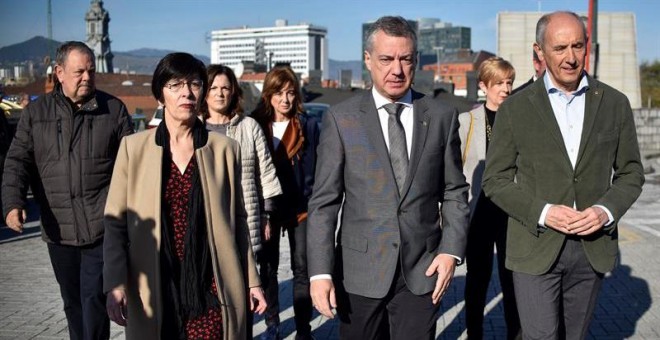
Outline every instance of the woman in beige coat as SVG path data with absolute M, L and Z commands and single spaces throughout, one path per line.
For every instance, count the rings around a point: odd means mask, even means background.
M 157 66 L 152 83 L 152 93 L 164 108 L 164 119 L 158 128 L 133 135 L 122 140 L 116 162 L 105 211 L 104 272 L 104 290 L 108 293 L 107 308 L 111 320 L 125 326 L 127 339 L 179 339 L 198 338 L 245 339 L 248 308 L 261 314 L 266 307 L 251 249 L 240 185 L 240 150 L 238 144 L 219 134 L 209 134 L 197 117 L 198 109 L 208 84 L 203 63 L 187 53 L 172 53 L 163 58 Z

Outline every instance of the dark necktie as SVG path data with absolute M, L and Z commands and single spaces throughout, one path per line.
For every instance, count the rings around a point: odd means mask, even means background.
M 390 160 L 400 194 L 402 192 L 406 177 L 408 166 L 408 158 L 407 147 L 404 129 L 400 120 L 400 114 L 403 108 L 403 104 L 397 103 L 390 103 L 383 106 L 388 113 L 388 128 L 389 146 Z

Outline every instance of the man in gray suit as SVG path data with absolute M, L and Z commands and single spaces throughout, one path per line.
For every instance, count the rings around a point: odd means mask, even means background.
M 483 189 L 488 197 L 509 215 L 507 244 L 506 267 L 513 271 L 514 287 L 524 339 L 583 339 L 586 335 L 604 273 L 613 269 L 618 253 L 617 222 L 639 196 L 644 180 L 632 111 L 625 95 L 589 76 L 584 70 L 587 39 L 585 27 L 580 18 L 572 12 L 555 12 L 543 16 L 537 24 L 535 50 L 547 66 L 546 75 L 506 101 L 499 108 L 486 160 Z
M 336 307 L 340 318 L 340 337 L 344 339 L 432 339 L 435 335 L 436 314 L 440 300 L 452 279 L 455 267 L 464 257 L 468 224 L 467 185 L 461 169 L 460 143 L 456 110 L 410 89 L 417 61 L 417 44 L 415 32 L 403 18 L 387 16 L 375 22 L 369 35 L 364 56 L 373 81 L 373 90 L 332 107 L 324 117 L 319 146 L 315 185 L 310 201 L 307 246 L 312 299 L 317 310 L 326 317 L 333 318 L 332 308 Z M 342 212 L 336 246 L 335 235 L 340 208 Z

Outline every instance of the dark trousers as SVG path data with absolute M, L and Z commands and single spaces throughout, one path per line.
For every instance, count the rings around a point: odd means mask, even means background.
M 294 227 L 288 228 L 287 233 L 289 240 L 291 256 L 291 266 L 293 274 L 293 298 L 294 318 L 296 326 L 297 335 L 311 335 L 311 328 L 310 324 L 312 313 L 312 305 L 309 287 L 309 278 L 307 270 L 306 241 L 306 220 Z M 269 241 L 263 242 L 262 248 L 257 257 L 259 262 L 261 283 L 265 293 L 268 305 L 265 315 L 266 325 L 279 325 L 279 287 L 277 277 L 279 262 L 279 253 L 281 233 L 281 227 L 271 221 L 273 232 Z
M 435 339 L 437 314 L 440 304 L 434 305 L 430 293 L 419 296 L 414 294 L 407 288 L 402 274 L 397 270 L 392 286 L 386 296 L 380 300 L 344 292 L 338 292 L 338 315 L 340 319 L 339 335 L 340 339 L 382 340 Z
M 470 340 L 483 338 L 484 311 L 486 304 L 487 293 L 492 271 L 494 255 L 493 246 L 497 247 L 497 259 L 499 279 L 503 297 L 504 316 L 507 328 L 507 339 L 515 339 L 520 338 L 520 323 L 516 303 L 513 283 L 512 272 L 505 268 L 506 248 L 506 235 L 507 215 L 500 216 L 496 214 L 490 214 L 488 218 L 480 218 L 476 216 L 469 230 L 466 254 L 466 264 L 467 270 L 464 296 L 465 300 L 466 321 L 467 335 Z
M 538 275 L 533 275 L 517 272 L 513 273 L 514 284 L 524 339 L 565 339 L 569 340 L 584 339 L 594 310 L 603 275 L 594 271 L 587 258 L 580 240 L 571 238 L 566 240 L 557 261 L 546 274 Z
M 93 245 L 80 247 L 58 245 L 48 243 L 48 249 L 55 276 L 59 285 L 71 339 L 109 339 L 110 326 L 106 308 L 106 297 L 102 289 L 103 249 L 102 241 Z

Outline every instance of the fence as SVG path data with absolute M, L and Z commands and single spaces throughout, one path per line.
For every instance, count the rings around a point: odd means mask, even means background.
M 633 110 L 636 127 L 640 149 L 643 155 L 660 155 L 660 108 L 645 108 L 643 109 L 637 109 Z

